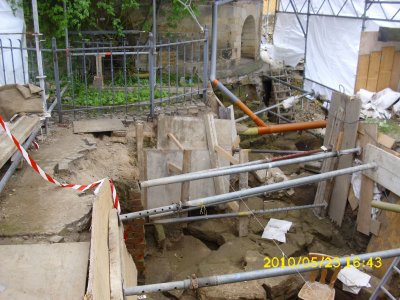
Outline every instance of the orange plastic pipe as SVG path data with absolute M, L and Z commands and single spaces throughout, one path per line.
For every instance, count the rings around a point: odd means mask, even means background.
M 272 125 L 265 127 L 258 127 L 250 128 L 240 133 L 240 134 L 245 135 L 260 135 L 278 133 L 286 132 L 303 130 L 321 128 L 325 128 L 327 124 L 327 120 L 319 120 L 317 121 L 305 122 L 285 124 L 276 125 Z

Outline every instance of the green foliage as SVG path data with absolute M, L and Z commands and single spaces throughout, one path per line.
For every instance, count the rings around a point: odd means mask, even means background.
M 77 31 L 86 30 L 116 30 L 121 37 L 123 29 L 130 28 L 129 19 L 130 13 L 142 6 L 148 7 L 149 11 L 146 21 L 142 24 L 142 28 L 135 28 L 140 30 L 151 31 L 151 16 L 152 6 L 148 5 L 150 0 L 121 0 L 117 1 L 113 0 L 38 0 L 38 5 L 39 19 L 41 31 L 48 37 L 54 36 L 58 38 L 64 37 L 65 29 L 68 25 L 69 30 Z M 160 15 L 167 15 L 168 25 L 175 28 L 181 19 L 189 14 L 183 5 L 176 0 L 158 0 L 157 3 Z M 21 5 L 23 6 L 27 27 L 30 31 L 33 23 L 31 0 L 6 0 L 11 6 L 14 11 Z M 63 2 L 65 1 L 67 9 L 65 14 Z M 197 9 L 192 3 L 192 9 L 198 13 Z

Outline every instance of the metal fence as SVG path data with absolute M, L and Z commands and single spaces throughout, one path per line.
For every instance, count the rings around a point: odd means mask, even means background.
M 143 42 L 130 42 L 126 39 L 118 41 L 114 40 L 107 41 L 87 40 L 71 43 L 74 47 L 64 48 L 58 48 L 56 38 L 51 39 L 51 47 L 41 49 L 46 79 L 46 93 L 49 97 L 47 106 L 49 111 L 57 111 L 61 123 L 64 114 L 71 114 L 76 118 L 80 116 L 90 117 L 105 114 L 123 113 L 127 115 L 145 114 L 153 117 L 161 108 L 203 96 L 205 100 L 208 78 L 208 32 L 206 28 L 204 35 L 179 36 L 158 38 L 157 43 L 150 32 Z M 0 60 L 2 76 L 0 78 L 1 84 L 38 84 L 38 75 L 35 49 L 30 41 L 8 41 L 0 35 Z

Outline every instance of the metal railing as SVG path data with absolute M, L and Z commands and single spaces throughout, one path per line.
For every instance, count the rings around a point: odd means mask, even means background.
M 58 48 L 56 38 L 51 39 L 51 47 L 41 49 L 42 57 L 46 79 L 46 94 L 50 96 L 47 105 L 49 112 L 56 111 L 61 123 L 64 114 L 71 113 L 75 118 L 80 115 L 89 116 L 101 114 L 112 114 L 121 112 L 127 115 L 143 114 L 152 117 L 162 108 L 202 97 L 206 101 L 208 77 L 208 31 L 206 28 L 204 34 L 169 38 L 160 38 L 156 42 L 150 32 L 146 42 L 137 42 L 133 45 L 126 40 L 118 41 L 81 41 L 79 45 L 75 44 L 69 48 Z M 35 49 L 30 41 L 13 40 L 0 36 L 0 84 L 25 84 L 30 83 L 38 85 L 38 74 Z

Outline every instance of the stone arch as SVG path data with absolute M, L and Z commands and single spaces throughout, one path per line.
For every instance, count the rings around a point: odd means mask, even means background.
M 241 57 L 244 58 L 248 58 L 255 59 L 256 57 L 256 42 L 257 44 L 256 31 L 255 20 L 253 16 L 251 15 L 249 16 L 248 16 L 244 22 L 242 29 L 241 40 Z

